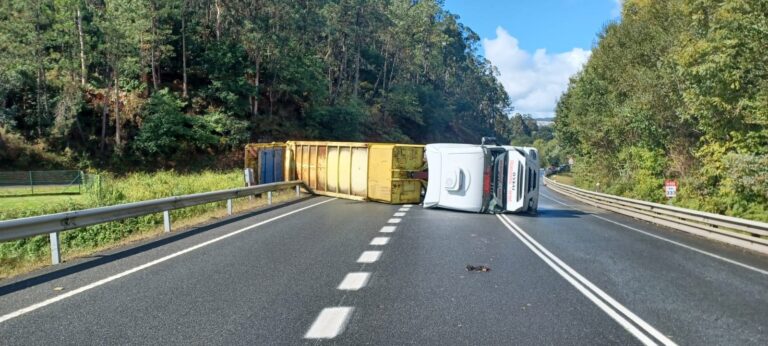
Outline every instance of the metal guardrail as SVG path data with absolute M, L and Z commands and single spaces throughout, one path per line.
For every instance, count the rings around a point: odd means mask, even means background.
M 768 255 L 768 223 L 704 212 L 661 204 L 631 199 L 602 193 L 594 192 L 559 183 L 544 177 L 544 184 L 558 192 L 594 206 L 657 224 L 742 247 Z
M 227 200 L 227 207 L 228 215 L 232 215 L 232 199 L 246 197 L 258 194 L 268 193 L 268 205 L 272 202 L 272 191 L 296 187 L 297 197 L 300 193 L 300 186 L 309 191 L 300 180 L 259 185 L 248 187 L 171 197 L 96 208 L 1 221 L 0 222 L 0 242 L 30 237 L 49 233 L 51 241 L 51 253 L 53 265 L 61 262 L 58 232 L 68 230 L 162 212 L 164 216 L 164 232 L 171 232 L 171 223 L 169 211 L 171 210 Z

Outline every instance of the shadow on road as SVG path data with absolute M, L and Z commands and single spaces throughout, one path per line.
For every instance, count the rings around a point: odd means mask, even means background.
M 313 198 L 313 195 L 295 200 L 279 204 L 238 215 L 233 217 L 215 221 L 212 223 L 190 228 L 186 230 L 174 233 L 165 237 L 150 239 L 142 243 L 118 250 L 113 253 L 97 253 L 85 258 L 78 259 L 76 263 L 69 266 L 63 265 L 64 267 L 53 266 L 43 269 L 44 273 L 31 277 L 14 280 L 0 286 L 0 297 L 14 292 L 45 283 L 73 274 L 77 273 L 105 264 L 169 244 L 216 228 L 234 222 L 288 206 Z
M 578 218 L 588 214 L 581 211 L 572 209 L 543 209 L 541 207 L 536 215 L 526 214 L 519 214 L 524 217 L 541 218 Z

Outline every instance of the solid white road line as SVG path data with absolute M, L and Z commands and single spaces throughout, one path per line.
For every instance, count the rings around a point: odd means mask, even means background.
M 312 339 L 329 339 L 334 338 L 341 333 L 344 329 L 354 308 L 352 307 L 332 307 L 323 309 L 303 338 Z
M 355 291 L 360 289 L 366 286 L 371 274 L 372 273 L 366 272 L 351 272 L 353 273 L 348 273 L 336 289 L 342 290 L 346 290 Z
M 540 196 L 541 195 L 546 198 L 556 202 L 562 205 L 570 207 L 572 206 L 570 205 L 560 201 L 557 199 L 546 194 L 540 192 Z
M 382 233 L 392 233 L 396 230 L 396 226 L 392 226 L 388 225 L 389 226 L 383 226 L 380 231 Z
M 547 196 L 547 195 L 540 192 L 540 195 L 548 199 L 565 206 L 572 207 L 572 206 L 558 200 L 554 198 Z
M 754 271 L 768 276 L 768 271 L 757 268 L 743 263 L 720 256 L 676 241 L 669 239 L 635 228 L 609 219 L 594 214 L 590 214 L 594 217 L 623 227 L 643 234 L 652 237 L 671 243 L 702 254 L 717 259 Z
M 397 212 L 392 216 L 397 217 L 404 217 L 406 214 L 406 212 Z
M 629 320 L 635 323 L 647 333 L 651 335 L 664 345 L 677 345 L 649 324 L 630 311 L 563 262 L 531 237 L 518 226 L 505 216 L 497 215 L 501 222 L 519 239 L 531 250 L 553 269 L 617 322 L 645 345 L 656 345 L 656 343 L 643 333 L 633 324 Z M 626 318 L 620 315 L 620 311 Z M 601 300 L 594 295 L 600 296 Z
M 390 239 L 389 237 L 375 237 L 370 243 L 369 245 L 376 246 L 382 246 L 388 244 L 388 243 Z
M 357 263 L 373 263 L 377 261 L 380 258 L 382 251 L 364 251 L 360 256 L 357 261 Z
M 325 203 L 335 200 L 337 198 L 333 198 L 298 209 L 286 213 L 238 230 L 185 249 L 155 260 L 122 272 L 81 287 L 27 307 L 2 316 L 0 316 L 0 323 L 14 318 L 46 306 L 76 295 L 118 279 L 161 263 L 190 252 L 220 241 L 263 225 Z
M 403 220 L 399 218 L 392 218 L 388 220 L 388 223 L 392 224 L 396 224 L 401 222 Z
M 758 268 L 733 260 L 724 257 L 719 255 L 684 244 L 640 229 L 615 221 L 605 218 L 595 214 L 587 213 L 594 217 L 640 233 L 666 242 L 677 245 L 692 251 L 720 260 L 766 275 L 768 275 L 768 271 Z M 549 197 L 544 196 L 547 198 L 563 205 L 573 207 Z

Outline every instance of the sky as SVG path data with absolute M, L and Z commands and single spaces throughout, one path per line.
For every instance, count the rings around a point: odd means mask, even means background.
M 569 78 L 580 70 L 589 58 L 592 47 L 596 41 L 597 35 L 608 22 L 619 19 L 622 0 L 445 0 L 446 9 L 460 17 L 459 21 L 469 27 L 481 37 L 480 53 L 488 59 L 500 72 L 499 79 L 509 95 L 516 113 L 531 114 L 535 117 L 554 117 L 554 109 L 558 98 L 567 88 Z

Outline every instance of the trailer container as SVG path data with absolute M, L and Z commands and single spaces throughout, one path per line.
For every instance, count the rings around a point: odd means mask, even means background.
M 286 143 L 254 143 L 246 145 L 244 154 L 245 168 L 249 168 L 253 169 L 256 183 L 260 184 L 284 181 L 290 178 L 285 170 L 285 163 Z
M 423 146 L 412 145 L 344 142 L 317 142 L 297 141 L 288 143 L 288 149 L 286 159 L 286 172 L 289 172 L 290 179 L 303 180 L 316 194 L 359 200 L 373 200 L 395 204 L 402 203 L 419 203 L 422 181 L 408 178 L 408 172 L 420 170 L 423 165 Z
M 372 200 L 394 204 L 413 203 L 419 203 L 421 198 L 422 180 L 410 178 L 412 173 L 422 171 L 424 167 L 424 146 L 418 145 L 390 144 L 371 144 L 369 148 L 368 198 Z

